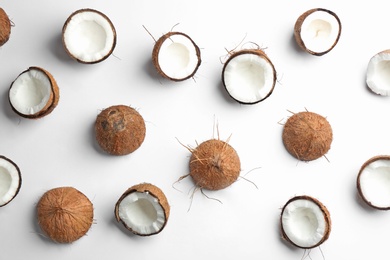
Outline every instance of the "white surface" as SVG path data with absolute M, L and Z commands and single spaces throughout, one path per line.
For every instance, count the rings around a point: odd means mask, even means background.
M 0 50 L 0 83 L 1 95 L 0 118 L 0 152 L 18 164 L 22 173 L 23 183 L 19 194 L 11 203 L 0 209 L 1 259 L 104 259 L 127 256 L 136 259 L 151 259 L 158 257 L 173 259 L 301 259 L 304 250 L 291 248 L 280 237 L 279 223 L 280 209 L 291 196 L 305 194 L 318 198 L 329 209 L 333 222 L 330 238 L 320 247 L 326 259 L 388 259 L 389 212 L 371 210 L 357 197 L 356 178 L 361 165 L 374 155 L 390 153 L 388 112 L 390 107 L 389 99 L 370 93 L 365 84 L 365 72 L 369 59 L 376 53 L 389 47 L 387 1 L 380 0 L 354 2 L 353 6 L 345 1 L 244 1 L 234 4 L 219 0 L 189 3 L 185 1 L 102 1 L 1 0 L 1 4 L 15 24 L 9 41 Z M 53 244 L 41 235 L 35 219 L 35 205 L 42 194 L 53 187 L 72 185 L 87 195 L 94 204 L 95 222 L 87 236 L 70 245 Z M 264 48 L 278 72 L 278 82 L 272 95 L 263 102 L 252 106 L 240 105 L 229 98 L 221 84 L 222 61 L 226 59 L 227 51 L 235 48 L 241 43 L 254 42 Z M 259 187 L 241 179 L 226 190 L 205 193 L 223 204 L 207 198 L 198 192 L 190 199 L 193 185 L 189 177 L 174 185 L 177 179 L 188 172 L 189 152 L 175 139 L 192 146 L 213 136 L 213 127 L 218 123 L 220 139 L 226 139 L 232 134 L 230 142 L 241 157 L 243 175 Z M 67 57 L 61 42 L 61 30 L 64 22 L 73 11 L 85 7 L 97 9 L 109 16 L 117 29 L 118 41 L 114 54 L 102 63 L 91 65 L 79 64 Z M 152 182 L 164 191 L 171 205 L 171 215 L 167 226 L 159 235 L 145 238 L 130 235 L 114 219 L 114 207 L 121 194 L 129 187 L 140 182 Z M 100 110 L 116 103 L 135 106 L 147 121 L 147 132 L 144 144 L 132 155 L 121 157 L 109 156 L 99 149 L 94 138 L 93 124 Z M 22 119 L 12 111 L 7 99 L 9 86 L 19 73 L 32 65 L 44 67 L 58 80 L 61 98 L 57 107 L 49 116 L 39 120 Z M 190 35 L 201 49 L 203 62 L 194 80 L 176 83 L 161 79 L 151 65 L 151 54 L 154 41 L 142 25 L 156 38 L 178 24 L 174 29 Z M 281 137 L 283 123 L 291 114 L 306 109 L 326 116 L 333 128 L 334 140 L 327 157 L 307 163 L 299 162 L 284 149 Z M 320 58 L 298 50 L 293 37 L 293 28 L 297 17 L 304 11 L 316 7 L 324 7 L 337 13 L 343 24 L 340 41 L 332 51 Z M 310 252 L 311 259 L 323 259 L 318 247 Z

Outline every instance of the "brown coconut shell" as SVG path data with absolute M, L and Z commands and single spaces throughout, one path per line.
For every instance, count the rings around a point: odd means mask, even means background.
M 169 32 L 160 37 L 155 43 L 152 53 L 152 61 L 154 66 L 159 74 L 163 77 L 170 80 L 178 82 L 179 81 L 183 81 L 190 78 L 194 76 L 198 69 L 201 64 L 201 54 L 200 49 L 196 44 L 188 35 L 181 32 Z M 191 74 L 184 78 L 173 78 L 165 74 L 161 68 L 159 64 L 159 55 L 160 49 L 162 45 L 165 40 L 170 40 L 170 37 L 174 35 L 181 35 L 189 39 L 195 48 L 198 61 L 197 65 L 195 69 Z
M 241 171 L 241 166 L 239 156 L 233 147 L 226 142 L 216 139 L 210 139 L 197 146 L 192 152 L 189 163 L 190 175 L 198 187 L 210 190 L 218 190 L 226 188 L 236 181 Z
M 50 82 L 51 87 L 51 91 L 50 96 L 46 104 L 41 110 L 34 114 L 30 115 L 23 114 L 16 110 L 12 105 L 9 98 L 9 102 L 14 112 L 21 116 L 22 117 L 32 119 L 38 119 L 43 117 L 46 116 L 51 113 L 58 104 L 60 96 L 59 89 L 58 85 L 55 79 L 50 72 L 40 67 L 33 66 L 31 67 L 21 73 L 18 77 L 23 74 L 31 70 L 38 70 L 42 72 L 46 75 Z M 10 90 L 11 90 L 15 81 L 11 84 L 9 91 Z
M 0 205 L 0 207 L 2 207 L 10 203 L 18 194 L 20 190 L 22 183 L 22 178 L 20 169 L 16 163 L 10 159 L 2 155 L 0 155 L 0 159 L 2 160 L 6 160 L 7 161 L 15 167 L 18 173 L 19 178 L 19 182 L 16 193 L 14 195 L 9 201 L 2 205 Z
M 70 243 L 75 241 L 85 235 L 90 228 L 93 222 L 93 206 L 91 202 L 83 193 L 72 187 L 58 187 L 50 190 L 43 194 L 37 205 L 37 217 L 38 223 L 44 233 L 52 240 L 59 243 Z
M 114 50 L 116 46 L 117 39 L 117 35 L 116 30 L 114 25 L 107 15 L 97 10 L 92 9 L 88 8 L 84 8 L 76 11 L 71 14 L 67 19 L 64 24 L 62 30 L 62 42 L 65 50 L 68 55 L 74 60 L 75 60 L 80 63 L 85 64 L 95 64 L 105 60 L 106 59 L 111 55 Z M 83 12 L 93 12 L 98 14 L 105 18 L 110 25 L 111 28 L 113 33 L 114 39 L 114 41 L 110 51 L 104 56 L 100 59 L 95 61 L 87 61 L 81 60 L 76 57 L 70 52 L 65 43 L 64 36 L 64 34 L 66 30 L 69 23 L 76 14 L 82 13 Z
M 104 109 L 97 117 L 95 123 L 95 127 L 96 139 L 101 148 L 108 153 L 114 155 L 126 155 L 132 153 L 140 147 L 144 140 L 146 133 L 146 126 L 143 118 L 134 108 L 123 105 L 116 105 Z
M 284 126 L 282 137 L 284 145 L 288 152 L 299 160 L 305 161 L 309 161 L 317 159 L 323 156 L 327 153 L 331 146 L 333 135 L 331 126 L 327 120 L 322 116 L 313 112 L 304 111 L 295 114 L 288 119 Z
M 339 40 L 341 33 L 342 24 L 338 16 L 333 12 L 329 10 L 322 8 L 315 8 L 307 11 L 300 15 L 296 21 L 294 28 L 294 37 L 299 47 L 306 52 L 316 56 L 321 56 L 329 52 L 335 47 Z M 326 12 L 334 16 L 338 23 L 340 28 L 338 35 L 334 43 L 328 50 L 321 52 L 315 52 L 307 48 L 301 37 L 301 28 L 304 21 L 308 16 L 317 11 L 321 11 Z
M 287 203 L 283 206 L 280 218 L 280 227 L 283 240 L 284 239 L 293 245 L 300 248 L 305 249 L 310 249 L 319 246 L 326 241 L 329 237 L 331 230 L 331 219 L 330 214 L 328 210 L 322 202 L 321 202 L 317 199 L 310 196 L 304 195 L 300 196 L 296 196 L 287 201 Z M 282 219 L 283 213 L 287 205 L 292 202 L 296 200 L 302 200 L 300 199 L 311 201 L 315 203 L 321 210 L 325 219 L 326 226 L 325 229 L 325 233 L 322 239 L 315 245 L 308 247 L 304 247 L 297 245 L 289 239 L 284 230 L 283 227 Z
M 277 79 L 277 74 L 274 66 L 272 62 L 266 54 L 262 49 L 244 49 L 232 53 L 229 57 L 227 61 L 225 63 L 222 70 L 222 83 L 226 91 L 226 86 L 225 79 L 224 74 L 225 76 L 225 70 L 230 61 L 237 57 L 238 56 L 247 54 L 251 54 L 256 55 L 260 57 L 270 64 L 273 70 L 273 85 L 271 90 L 268 94 L 267 96 L 262 99 L 255 102 L 249 102 L 251 103 L 243 102 L 241 101 L 236 99 L 232 96 L 230 94 L 227 90 L 227 92 L 231 98 L 242 104 L 255 104 L 260 102 L 264 100 L 269 97 L 272 93 L 275 87 Z
M 378 160 L 390 160 L 390 155 L 379 155 L 375 156 L 366 161 L 361 167 L 358 174 L 357 179 L 357 190 L 359 195 L 366 204 L 375 209 L 382 210 L 390 210 L 390 207 L 379 207 L 375 205 L 365 197 L 362 191 L 361 185 L 360 183 L 361 179 L 361 175 L 364 169 L 370 164 Z
M 5 11 L 1 8 L 0 9 L 0 47 L 2 46 L 9 40 L 11 32 L 11 23 L 9 18 Z
M 117 221 L 123 224 L 126 229 L 137 235 L 144 236 L 148 236 L 157 234 L 161 232 L 165 227 L 168 221 L 170 213 L 170 206 L 168 202 L 167 198 L 162 190 L 158 187 L 152 184 L 148 183 L 143 183 L 132 186 L 125 191 L 118 200 L 115 206 L 115 210 L 114 213 Z M 164 210 L 165 222 L 161 229 L 155 233 L 147 234 L 141 234 L 137 232 L 130 227 L 120 218 L 119 213 L 119 205 L 123 199 L 129 195 L 134 192 L 148 193 L 151 195 L 156 198 L 163 209 Z

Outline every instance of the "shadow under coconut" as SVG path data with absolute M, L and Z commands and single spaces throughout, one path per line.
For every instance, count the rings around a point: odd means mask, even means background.
M 115 228 L 119 229 L 123 234 L 132 239 L 138 239 L 144 237 L 135 234 L 129 230 L 125 228 L 125 227 L 122 223 L 117 221 L 114 215 L 111 219 L 111 222 L 114 227 L 115 225 Z
M 11 120 L 21 120 L 20 116 L 14 112 L 10 104 L 9 100 L 8 91 L 8 87 L 3 93 L 2 99 L 2 103 L 3 109 L 5 116 Z
M 232 98 L 227 91 L 224 85 L 223 84 L 222 80 L 220 79 L 217 84 L 220 93 L 225 101 L 230 104 L 235 105 L 243 105 Z
M 75 62 L 66 52 L 63 45 L 62 38 L 62 34 L 59 33 L 55 35 L 54 36 L 49 43 L 49 49 L 54 56 L 60 60 L 66 62 L 70 62 L 74 63 Z
M 33 233 L 43 242 L 47 244 L 58 244 L 52 240 L 43 233 L 38 223 L 37 216 L 37 208 L 35 203 L 34 205 L 32 215 L 31 217 L 33 229 Z
M 300 47 L 296 41 L 294 34 L 291 34 L 290 41 L 290 45 L 292 49 L 296 54 L 300 54 L 305 53 L 306 55 L 306 52 Z

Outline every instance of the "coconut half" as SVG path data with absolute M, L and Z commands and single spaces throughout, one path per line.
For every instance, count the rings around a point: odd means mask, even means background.
M 59 88 L 53 76 L 45 69 L 38 67 L 30 67 L 16 78 L 11 85 L 9 91 L 9 101 L 13 110 L 22 117 L 29 118 L 41 118 L 51 113 L 57 105 L 59 101 Z
M 5 11 L 0 7 L 0 47 L 2 46 L 9 40 L 11 32 L 11 23 L 9 18 Z
M 137 235 L 146 236 L 154 235 L 159 233 L 166 227 L 170 212 L 170 207 L 167 198 L 161 189 L 154 185 L 149 183 L 142 183 L 131 187 L 124 192 L 115 205 L 115 216 L 118 222 L 121 222 L 125 227 L 127 229 Z
M 199 47 L 195 43 L 188 35 L 180 32 L 169 32 L 158 39 L 154 46 L 152 54 L 152 61 L 158 73 L 165 78 L 175 81 L 182 81 L 194 76 L 201 63 L 201 55 Z
M 341 33 L 342 26 L 339 17 L 333 12 L 329 10 L 321 8 L 316 8 L 304 12 L 296 21 L 294 29 L 294 36 L 297 43 L 303 50 L 313 55 L 320 56 L 325 54 L 332 50 L 335 47 L 339 40 Z
M 390 155 L 380 155 L 379 156 L 375 156 L 366 161 L 361 167 L 357 179 L 357 189 L 359 194 L 366 204 L 376 209 L 383 210 L 390 210 Z
M 80 9 L 71 14 L 66 21 L 62 30 L 62 36 L 63 44 L 67 53 L 74 59 L 80 63 L 91 64 L 97 63 L 102 61 L 109 57 L 113 51 L 116 45 L 116 31 L 114 26 L 110 19 L 106 15 L 99 11 L 91 9 Z
M 13 161 L 6 157 L 0 155 L 0 207 L 4 206 L 11 202 L 15 198 L 19 191 L 22 183 L 21 173 L 19 168 Z
M 283 207 L 280 219 L 281 229 L 283 238 L 285 239 L 293 245 L 300 248 L 307 249 L 317 247 L 327 240 L 330 234 L 331 228 L 331 220 L 329 212 L 325 206 L 321 202 L 314 198 L 307 196 L 296 196 L 289 200 Z
M 389 96 L 390 94 L 390 50 L 384 50 L 374 55 L 369 61 L 366 73 L 366 83 L 370 90 L 375 93 L 384 96 Z
M 37 217 L 38 223 L 44 233 L 52 240 L 59 243 L 70 243 L 76 241 L 87 233 L 93 222 L 93 206 L 90 200 L 82 193 L 78 190 L 72 187 L 58 187 L 45 192 L 37 204 Z
M 290 117 L 284 125 L 282 136 L 283 143 L 287 151 L 296 158 L 303 161 L 309 161 L 317 159 L 325 155 L 330 149 L 333 138 L 333 134 L 331 126 L 324 116 L 311 112 L 305 111 L 297 113 Z
M 223 66 L 222 77 L 222 82 L 226 90 L 231 97 L 240 103 L 245 104 L 254 104 L 264 100 L 271 95 L 275 86 L 277 78 L 275 69 L 271 61 L 263 51 L 259 49 L 247 49 L 234 52 Z

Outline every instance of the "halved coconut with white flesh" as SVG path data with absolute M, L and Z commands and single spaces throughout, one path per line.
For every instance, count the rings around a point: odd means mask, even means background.
M 307 249 L 317 247 L 327 240 L 330 234 L 331 228 L 331 221 L 330 214 L 326 207 L 318 200 L 309 196 L 297 196 L 290 199 L 283 207 L 280 219 L 281 229 L 283 238 L 285 239 L 293 245 L 300 248 Z
M 152 54 L 152 61 L 158 73 L 165 78 L 175 81 L 182 81 L 194 76 L 201 63 L 201 55 L 199 47 L 195 43 L 188 35 L 180 32 L 169 32 L 158 39 L 154 46 Z
M 320 56 L 325 54 L 332 50 L 337 44 L 341 34 L 341 22 L 338 16 L 333 12 L 329 10 L 321 8 L 316 8 L 304 12 L 296 21 L 294 29 L 294 34 L 297 44 L 305 51 L 313 55 Z
M 115 208 L 115 216 L 118 222 L 121 222 L 125 227 L 127 229 L 137 235 L 146 236 L 154 235 L 159 233 L 166 227 L 170 212 L 170 207 L 167 198 L 161 189 L 154 185 L 149 183 L 140 183 L 142 184 L 135 185 L 126 190 L 116 203 Z
M 9 91 L 9 101 L 13 110 L 22 117 L 29 118 L 41 118 L 51 113 L 57 105 L 59 100 L 59 89 L 57 83 L 52 75 L 45 69 L 38 67 L 30 67 L 16 78 L 11 85 Z
M 229 95 L 238 102 L 244 104 L 254 104 L 264 100 L 272 94 L 277 80 L 276 72 L 272 62 L 264 52 L 260 49 L 246 49 L 235 52 L 231 55 L 223 67 L 222 76 L 222 82 Z
M 2 46 L 9 40 L 11 32 L 11 23 L 9 18 L 5 11 L 0 7 L 0 47 Z
M 99 11 L 91 9 L 80 9 L 71 14 L 66 21 L 62 30 L 62 39 L 66 51 L 72 58 L 81 63 L 92 64 L 103 61 L 111 55 L 116 45 L 116 31 L 114 26 L 110 19 L 106 15 Z
M 21 174 L 19 167 L 11 160 L 9 158 L 0 155 L 0 207 L 4 206 L 11 202 L 15 198 L 19 191 L 22 183 Z
M 366 73 L 366 83 L 369 88 L 373 92 L 380 95 L 385 96 L 390 96 L 390 50 L 384 50 L 374 55 L 369 61 Z
M 390 210 L 390 155 L 379 155 L 379 156 L 375 156 L 366 161 L 361 167 L 357 179 L 357 189 L 359 194 L 364 201 L 370 206 L 376 209 L 383 210 Z

